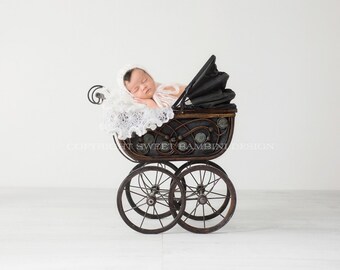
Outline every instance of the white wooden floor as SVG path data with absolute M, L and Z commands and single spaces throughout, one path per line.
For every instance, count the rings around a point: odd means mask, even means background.
M 46 189 L 2 188 L 0 192 L 0 270 L 24 270 L 74 269 L 89 270 L 114 269 L 118 270 L 129 269 L 246 269 L 276 270 L 281 269 L 323 269 L 327 270 L 340 269 L 340 191 L 298 191 L 276 192 L 254 191 L 238 191 L 238 202 L 236 211 L 231 221 L 219 231 L 205 235 L 199 235 L 188 232 L 177 226 L 165 233 L 157 235 L 142 235 L 130 229 L 121 219 L 116 208 L 115 201 L 116 191 L 106 189 Z

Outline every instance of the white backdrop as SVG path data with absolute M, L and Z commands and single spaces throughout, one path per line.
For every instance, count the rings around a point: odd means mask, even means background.
M 237 189 L 340 189 L 339 148 L 339 102 L 340 79 L 339 73 L 340 1 L 287 0 L 209 1 L 184 0 L 74 1 L 26 1 L 0 0 L 0 147 L 0 187 L 117 187 L 133 166 L 114 148 L 112 138 L 100 129 L 101 108 L 87 102 L 86 92 L 93 84 L 101 84 L 116 89 L 116 72 L 126 63 L 138 63 L 146 66 L 158 81 L 188 83 L 212 53 L 216 55 L 218 68 L 230 74 L 228 84 L 237 94 L 235 101 L 238 107 L 234 137 L 230 149 L 215 161 L 228 172 Z

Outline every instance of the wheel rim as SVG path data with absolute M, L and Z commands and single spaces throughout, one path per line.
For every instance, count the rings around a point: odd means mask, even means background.
M 173 227 L 177 222 L 183 213 L 185 206 L 185 190 L 176 176 L 166 169 L 155 166 L 145 166 L 137 169 L 131 172 L 122 183 L 117 194 L 117 204 L 120 215 L 126 224 L 133 229 L 142 233 L 161 233 Z M 129 187 L 128 193 L 129 192 L 136 206 L 132 206 L 126 197 L 127 187 Z M 159 213 L 165 213 L 168 212 L 172 213 L 172 215 L 165 217 L 161 217 Z M 174 201 L 178 202 L 180 207 L 175 210 Z M 144 216 L 134 210 L 137 208 L 144 212 Z M 149 213 L 152 217 L 156 216 L 158 218 L 149 218 Z
M 228 177 L 224 172 L 213 166 L 201 165 L 195 165 L 185 170 L 179 175 L 179 179 L 185 179 L 186 183 L 186 206 L 182 216 L 178 223 L 184 228 L 192 232 L 199 233 L 207 233 L 215 231 L 224 226 L 230 219 L 235 211 L 236 203 L 236 193 L 232 183 Z

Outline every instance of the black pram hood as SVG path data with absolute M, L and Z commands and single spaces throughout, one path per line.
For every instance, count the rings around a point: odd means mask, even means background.
M 228 73 L 218 71 L 217 67 L 215 63 L 216 58 L 213 54 L 209 59 L 194 78 L 188 85 L 183 93 L 175 103 L 173 106 L 173 109 L 184 106 L 184 108 L 190 108 L 194 107 L 201 108 L 236 108 L 235 104 L 230 104 L 230 101 L 235 97 L 235 93 L 231 89 L 225 88 L 229 77 Z

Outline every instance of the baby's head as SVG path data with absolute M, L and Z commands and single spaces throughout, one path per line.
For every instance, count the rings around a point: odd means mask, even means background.
M 148 99 L 152 98 L 156 89 L 156 84 L 152 77 L 144 70 L 140 68 L 134 68 L 129 70 L 124 74 L 123 78 L 124 84 L 128 91 L 135 97 L 143 99 Z

